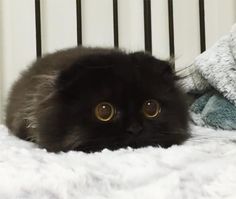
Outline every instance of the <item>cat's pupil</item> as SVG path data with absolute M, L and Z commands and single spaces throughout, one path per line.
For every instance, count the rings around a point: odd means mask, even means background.
M 155 100 L 148 100 L 144 103 L 143 107 L 143 111 L 145 116 L 149 118 L 154 117 L 156 117 L 160 112 L 160 107 L 159 103 Z
M 111 107 L 106 105 L 104 105 L 100 108 L 99 109 L 99 114 L 105 118 L 107 118 L 111 113 Z
M 108 121 L 112 119 L 115 113 L 115 109 L 114 108 L 111 104 L 107 102 L 103 102 L 103 103 L 98 104 L 95 109 L 95 115 L 97 118 L 98 119 L 102 121 Z

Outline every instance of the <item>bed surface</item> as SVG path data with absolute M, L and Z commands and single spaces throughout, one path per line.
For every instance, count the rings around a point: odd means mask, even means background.
M 150 199 L 156 198 L 163 199 L 179 199 L 188 198 L 195 199 L 205 198 L 220 199 L 224 198 L 231 199 L 236 199 L 236 131 L 228 131 L 216 130 L 195 126 L 191 126 L 193 137 L 182 146 L 173 146 L 167 149 L 149 147 L 135 150 L 131 149 L 122 149 L 113 152 L 108 150 L 91 154 L 87 154 L 79 152 L 58 153 L 60 154 L 49 153 L 42 149 L 38 149 L 34 144 L 21 140 L 13 136 L 8 134 L 6 127 L 0 124 L 0 199 L 26 199 L 30 198 L 37 199 L 75 199 L 82 198 L 101 199 L 106 198 L 113 199 Z

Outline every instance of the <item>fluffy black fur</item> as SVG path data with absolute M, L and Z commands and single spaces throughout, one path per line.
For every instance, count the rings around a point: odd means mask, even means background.
M 175 83 L 175 77 L 168 62 L 159 60 L 148 54 L 142 52 L 132 53 L 128 54 L 117 50 L 97 49 L 84 49 L 89 52 L 82 56 L 73 59 L 69 65 L 64 67 L 62 61 L 52 70 L 58 72 L 54 82 L 53 87 L 46 99 L 41 99 L 39 103 L 35 104 L 34 112 L 37 125 L 32 129 L 27 128 L 24 122 L 24 131 L 29 133 L 24 136 L 20 136 L 26 139 L 31 136 L 35 137 L 34 141 L 47 150 L 56 152 L 59 151 L 78 150 L 88 152 L 100 151 L 105 148 L 113 150 L 123 147 L 130 147 L 135 148 L 149 146 L 155 146 L 168 147 L 174 144 L 181 144 L 189 137 L 188 128 L 188 113 L 184 95 Z M 100 122 L 94 115 L 94 109 L 97 104 L 103 101 L 111 102 L 117 109 L 117 114 L 111 122 Z M 141 111 L 143 103 L 149 99 L 156 99 L 160 104 L 162 110 L 158 118 L 153 119 L 146 119 Z M 36 64 L 30 69 L 37 76 L 37 70 L 32 68 L 38 68 L 40 64 Z M 59 55 L 66 57 L 65 52 L 69 54 L 66 50 Z M 9 122 L 9 126 L 13 131 L 17 129 L 13 129 Z M 45 59 L 55 61 L 50 57 Z M 36 88 L 34 92 L 41 92 Z M 9 103 L 15 103 L 11 99 Z M 26 78 L 26 74 L 21 78 Z M 14 96 L 14 88 L 12 94 Z

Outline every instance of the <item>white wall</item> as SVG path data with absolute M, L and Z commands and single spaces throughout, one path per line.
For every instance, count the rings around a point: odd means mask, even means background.
M 3 49 L 0 45 L 0 124 L 2 119 L 1 115 L 3 111 L 3 100 L 2 102 L 3 96 L 3 69 L 2 65 L 3 55 Z M 2 3 L 0 0 L 0 44 L 3 44 L 3 26 L 2 28 L 3 23 L 2 20 L 3 16 L 2 13 L 3 15 L 2 7 L 3 9 L 2 4 Z
M 34 0 L 0 0 L 0 116 L 2 117 L 3 109 L 8 91 L 12 83 L 17 77 L 22 69 L 28 65 L 36 58 L 35 41 Z M 70 47 L 76 45 L 76 0 L 41 0 L 42 6 L 42 43 L 43 53 L 53 52 L 58 49 Z M 192 63 L 193 59 L 200 53 L 199 34 L 198 0 L 174 0 L 175 41 L 176 61 L 177 70 Z M 113 46 L 113 31 L 112 0 L 82 0 L 82 9 L 83 43 L 87 46 Z M 120 47 L 129 50 L 144 50 L 143 11 L 143 0 L 118 0 L 119 16 L 119 37 Z M 236 20 L 236 0 L 205 0 L 206 14 L 206 31 L 207 47 L 211 46 L 218 38 L 228 32 L 231 26 Z M 152 24 L 153 46 L 153 54 L 158 57 L 165 59 L 169 57 L 169 48 L 168 29 L 167 0 L 152 0 Z
M 35 39 L 34 16 L 34 2 L 30 0 L 23 0 L 19 1 L 15 0 L 0 0 L 1 15 L 0 16 L 0 34 L 1 38 L 0 51 L 0 68 L 1 72 L 0 76 L 1 92 L 1 109 L 0 111 L 3 112 L 7 93 L 12 83 L 17 77 L 22 69 L 23 69 L 30 63 L 35 59 Z M 1 118 L 2 117 L 3 113 L 0 113 Z
M 42 29 L 42 50 L 44 54 L 46 53 L 53 52 L 59 49 L 65 48 L 71 46 L 75 46 L 77 42 L 76 39 L 77 38 L 76 33 L 76 0 L 41 0 L 41 9 L 42 13 L 41 17 Z
M 205 0 L 206 2 L 206 35 L 207 47 L 209 47 L 221 36 L 225 34 L 229 31 L 231 26 L 236 22 L 236 1 L 234 0 Z

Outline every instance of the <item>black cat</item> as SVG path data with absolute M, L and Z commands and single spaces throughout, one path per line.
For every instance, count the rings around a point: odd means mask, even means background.
M 129 146 L 135 148 L 149 146 L 155 146 L 168 147 L 174 144 L 181 144 L 189 137 L 188 128 L 188 113 L 184 95 L 175 83 L 175 77 L 169 63 L 155 58 L 149 54 L 143 52 L 131 53 L 126 53 L 119 50 L 95 48 L 75 48 L 58 52 L 41 58 L 22 74 L 21 78 L 15 83 L 10 94 L 7 109 L 6 123 L 10 130 L 18 137 L 35 142 L 41 147 L 53 152 L 75 150 L 90 152 L 99 151 L 105 148 L 113 150 Z

